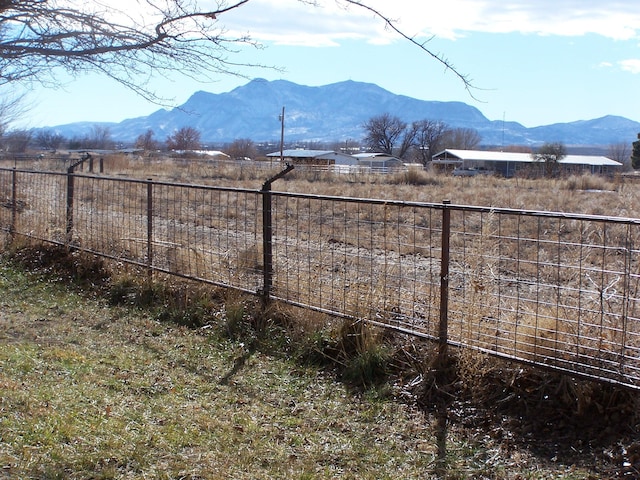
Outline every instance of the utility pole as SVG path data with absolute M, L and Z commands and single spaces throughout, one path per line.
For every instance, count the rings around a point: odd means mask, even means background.
M 282 112 L 279 118 L 281 122 L 281 129 L 280 150 L 280 160 L 281 166 L 283 163 L 284 140 L 284 124 L 285 112 L 285 108 L 283 105 L 282 110 Z

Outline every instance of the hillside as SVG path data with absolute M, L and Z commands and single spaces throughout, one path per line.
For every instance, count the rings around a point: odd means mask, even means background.
M 115 140 L 129 142 L 151 128 L 159 139 L 164 139 L 173 131 L 184 126 L 192 126 L 201 131 L 203 140 L 214 143 L 230 142 L 238 138 L 250 138 L 256 142 L 275 141 L 281 137 L 279 115 L 285 106 L 285 136 L 288 141 L 315 141 L 324 142 L 359 140 L 363 137 L 363 123 L 371 117 L 384 113 L 395 115 L 408 122 L 425 119 L 442 121 L 454 128 L 473 128 L 481 135 L 483 145 L 532 145 L 559 140 L 567 145 L 606 146 L 615 143 L 633 141 L 640 130 L 640 123 L 622 117 L 610 116 L 594 119 L 527 128 L 519 123 L 489 120 L 476 108 L 461 102 L 425 101 L 392 93 L 374 84 L 350 81 L 315 87 L 300 85 L 284 80 L 270 81 L 256 79 L 229 92 L 216 94 L 200 91 L 195 93 L 182 105 L 171 110 L 161 109 L 147 116 L 129 119 L 116 123 L 107 123 Z M 91 130 L 93 123 L 82 122 L 51 127 L 66 137 L 82 136 Z

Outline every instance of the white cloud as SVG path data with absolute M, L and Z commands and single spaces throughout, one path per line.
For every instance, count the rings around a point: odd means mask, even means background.
M 503 0 L 381 0 L 360 0 L 393 21 L 407 35 L 425 39 L 434 35 L 440 38 L 454 39 L 474 32 L 505 33 L 519 32 L 527 34 L 571 36 L 578 36 L 590 33 L 613 39 L 626 40 L 640 37 L 640 1 L 633 0 Z M 259 41 L 310 46 L 335 46 L 345 39 L 361 39 L 370 43 L 383 44 L 399 40 L 399 35 L 385 27 L 384 22 L 368 9 L 349 4 L 346 0 L 317 0 L 317 7 L 304 0 L 253 0 L 218 17 L 221 25 L 232 35 L 250 33 L 251 37 Z M 125 21 L 129 16 L 139 22 L 149 21 L 159 13 L 151 7 L 149 3 L 164 4 L 169 0 L 109 0 L 97 0 L 86 7 Z M 236 1 L 210 0 L 198 0 L 199 5 L 204 8 L 216 8 L 218 4 L 232 4 Z M 79 0 L 59 0 L 72 6 Z
M 481 17 L 476 17 L 474 25 L 468 27 L 472 30 L 507 33 L 517 32 L 546 35 L 577 36 L 591 33 L 614 39 L 628 39 L 637 36 L 640 29 L 640 2 L 633 0 L 606 2 L 590 0 L 536 0 L 516 0 L 505 4 L 496 0 L 485 3 Z
M 629 72 L 633 74 L 640 74 L 640 59 L 626 59 L 628 60 L 623 60 L 617 63 L 620 65 L 623 70 Z
M 370 42 L 380 42 L 382 38 L 388 44 L 395 36 L 390 32 L 385 31 L 383 22 L 375 21 L 373 14 L 357 7 L 344 8 L 332 0 L 326 0 L 315 7 L 296 0 L 253 0 L 244 6 L 220 16 L 220 20 L 231 33 L 247 32 L 255 40 L 280 44 L 310 46 L 337 46 L 342 39 L 360 39 Z
M 392 20 L 407 34 L 426 38 L 431 35 L 452 39 L 474 32 L 503 33 L 519 32 L 529 34 L 571 36 L 581 36 L 589 33 L 620 40 L 640 37 L 640 3 L 636 0 L 623 0 L 604 2 L 600 0 L 512 0 L 508 3 L 501 0 L 397 0 L 366 0 L 367 4 Z M 354 5 L 348 5 L 342 0 L 319 0 L 319 6 L 314 7 L 297 0 L 254 0 L 220 19 L 229 27 L 251 33 L 257 39 L 290 44 L 297 41 L 306 45 L 315 43 L 319 34 L 327 45 L 345 38 L 361 38 L 373 43 L 387 43 L 399 38 L 368 10 Z

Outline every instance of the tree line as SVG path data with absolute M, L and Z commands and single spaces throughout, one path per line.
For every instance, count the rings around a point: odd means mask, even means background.
M 78 150 L 88 150 L 93 149 L 108 150 L 117 148 L 121 146 L 112 138 L 109 126 L 94 125 L 88 133 L 80 137 L 68 138 L 51 129 L 39 130 L 34 133 L 28 130 L 17 130 L 6 132 L 0 131 L 0 149 L 5 152 L 14 153 L 22 153 L 31 148 L 53 151 L 61 149 Z M 192 127 L 182 127 L 171 134 L 163 141 L 157 139 L 152 129 L 138 136 L 133 145 L 134 148 L 147 151 L 164 150 L 199 150 L 201 146 L 201 132 Z
M 392 155 L 405 161 L 427 165 L 435 154 L 446 148 L 465 149 L 474 149 L 478 147 L 481 141 L 481 137 L 476 130 L 469 128 L 451 128 L 444 122 L 437 120 L 425 119 L 408 123 L 398 117 L 387 113 L 372 117 L 366 121 L 363 126 L 365 132 L 364 145 L 369 151 Z
M 443 121 L 426 119 L 409 123 L 387 113 L 369 118 L 363 125 L 364 137 L 360 140 L 349 140 L 330 142 L 297 142 L 287 147 L 321 150 L 331 150 L 349 154 L 365 151 L 387 154 L 401 159 L 406 163 L 416 163 L 428 166 L 434 155 L 445 149 L 456 149 L 467 150 L 479 148 L 482 138 L 476 130 L 469 128 L 451 128 Z M 126 145 L 118 144 L 112 137 L 108 126 L 94 125 L 88 133 L 80 137 L 67 138 L 51 129 L 35 131 L 23 130 L 6 131 L 0 123 L 0 152 L 13 153 L 22 153 L 30 149 L 56 151 L 61 149 L 78 150 L 107 150 L 125 147 L 132 147 L 146 152 L 167 151 L 188 152 L 207 148 L 201 139 L 202 135 L 198 129 L 188 126 L 177 129 L 163 140 L 157 138 L 154 131 L 150 129 L 139 135 L 133 143 Z M 559 141 L 544 144 L 533 150 L 529 147 L 505 146 L 504 151 L 530 152 L 533 160 L 543 164 L 546 175 L 553 176 L 557 170 L 559 161 L 567 155 L 567 147 Z M 274 142 L 257 143 L 247 138 L 239 138 L 229 143 L 225 143 L 216 148 L 222 150 L 232 158 L 241 159 L 253 159 L 274 151 L 280 146 Z M 637 140 L 630 145 L 624 142 L 609 145 L 607 156 L 624 164 L 627 168 L 640 169 L 640 132 Z
M 51 129 L 46 129 L 33 132 L 29 130 L 16 130 L 5 132 L 0 128 L 0 152 L 11 153 L 24 153 L 30 149 L 50 151 L 54 152 L 62 149 L 75 150 L 111 150 L 126 147 L 113 139 L 109 126 L 94 125 L 88 133 L 80 137 L 68 138 Z M 157 138 L 153 130 L 149 129 L 137 137 L 133 144 L 125 145 L 146 152 L 169 151 L 183 152 L 200 150 L 206 147 L 201 140 L 201 132 L 194 127 L 186 126 L 176 130 L 163 140 Z M 258 146 L 250 139 L 241 138 L 222 146 L 225 152 L 233 158 L 255 158 L 259 152 Z

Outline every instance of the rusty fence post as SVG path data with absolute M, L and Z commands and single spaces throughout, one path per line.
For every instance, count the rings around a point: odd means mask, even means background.
M 79 166 L 82 168 L 84 161 L 91 157 L 88 153 L 79 160 L 71 164 L 67 169 L 67 173 L 66 177 L 67 181 L 66 208 L 66 238 L 65 243 L 68 248 L 71 246 L 73 234 L 74 220 L 74 201 L 75 179 L 75 169 Z
M 440 311 L 438 341 L 438 365 L 444 367 L 446 364 L 446 358 L 448 354 L 448 319 L 449 285 L 450 251 L 451 217 L 450 201 L 446 199 L 443 203 L 442 232 L 441 251 L 440 295 Z
M 153 204 L 153 183 L 152 179 L 148 179 L 147 182 L 147 275 L 149 280 L 151 280 L 153 275 Z
M 262 209 L 263 231 L 263 285 L 262 292 L 263 306 L 267 305 L 269 301 L 273 284 L 273 244 L 272 201 L 271 184 L 276 180 L 293 170 L 293 165 L 287 164 L 285 169 L 280 172 L 266 181 L 264 183 L 261 190 L 262 194 Z
M 272 218 L 272 204 L 271 183 L 265 182 L 262 189 L 262 210 L 263 232 L 263 286 L 262 291 L 263 303 L 267 303 L 269 299 L 271 291 L 273 279 L 273 261 L 272 238 L 273 233 Z
M 12 201 L 11 199 L 12 217 L 10 231 L 10 240 L 12 243 L 15 239 L 16 230 L 17 226 L 17 174 L 15 166 L 12 172 Z
M 68 167 L 67 171 L 67 175 L 66 210 L 66 244 L 68 248 L 71 244 L 72 240 L 73 224 L 74 220 L 73 216 L 74 202 L 74 171 L 76 164 L 73 164 Z

